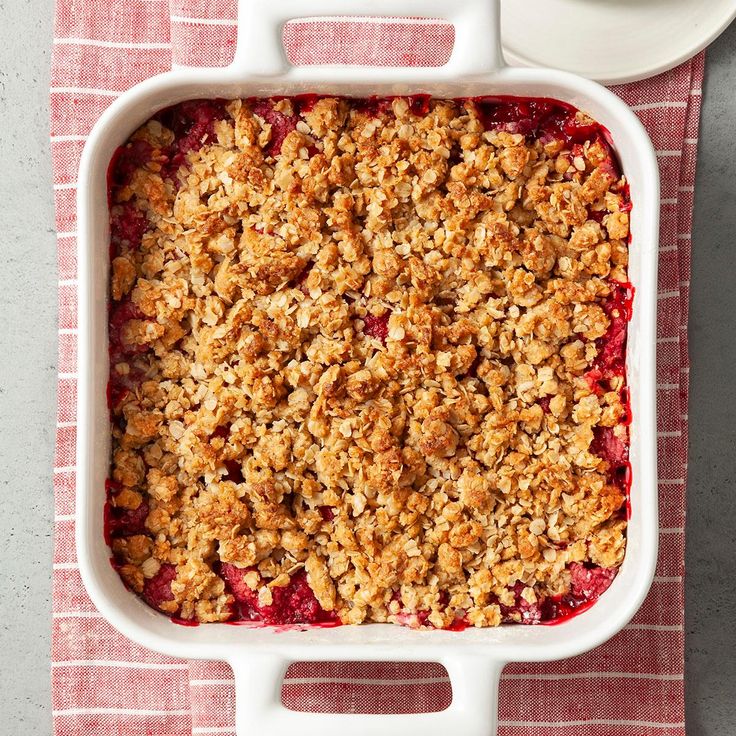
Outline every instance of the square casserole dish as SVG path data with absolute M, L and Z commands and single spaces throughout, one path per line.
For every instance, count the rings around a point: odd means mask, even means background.
M 378 0 L 363 6 L 356 0 L 317 0 L 309 6 L 310 16 L 420 16 L 446 19 L 455 26 L 455 45 L 449 62 L 443 67 L 421 68 L 338 66 L 291 67 L 282 48 L 282 33 L 285 22 L 305 16 L 301 0 L 240 0 L 238 46 L 233 64 L 226 68 L 178 69 L 142 82 L 118 98 L 99 120 L 88 139 L 81 161 L 78 192 L 79 352 L 76 539 L 81 574 L 92 601 L 111 624 L 136 643 L 173 657 L 227 661 L 235 672 L 237 733 L 303 734 L 384 733 L 404 736 L 412 727 L 428 735 L 455 729 L 467 736 L 495 734 L 499 675 L 508 661 L 545 661 L 575 656 L 608 640 L 632 618 L 646 596 L 655 570 L 658 540 L 655 385 L 656 303 L 659 212 L 659 174 L 653 147 L 640 121 L 617 96 L 594 82 L 551 69 L 526 69 L 505 67 L 500 53 L 498 0 Z M 357 97 L 422 94 L 445 98 L 491 95 L 553 98 L 585 111 L 608 130 L 629 185 L 632 203 L 629 278 L 635 290 L 627 347 L 627 375 L 631 405 L 630 456 L 632 475 L 626 557 L 609 590 L 588 610 L 555 626 L 507 626 L 457 631 L 418 631 L 394 625 L 369 624 L 331 628 L 206 625 L 191 628 L 177 625 L 128 591 L 112 566 L 103 531 L 104 490 L 110 462 L 110 421 L 106 398 L 108 371 L 107 328 L 109 279 L 107 169 L 114 153 L 138 127 L 159 110 L 188 99 L 287 96 L 308 93 Z M 289 711 L 281 704 L 281 683 L 289 663 L 300 660 L 379 661 L 438 661 L 448 670 L 453 692 L 451 707 L 438 713 L 393 715 L 324 714 Z

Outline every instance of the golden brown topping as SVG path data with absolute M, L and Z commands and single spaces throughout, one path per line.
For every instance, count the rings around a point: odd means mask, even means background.
M 546 596 L 568 593 L 570 562 L 617 567 L 625 551 L 624 497 L 596 449 L 603 430 L 614 450 L 627 444 L 622 375 L 595 383 L 600 341 L 611 327 L 610 280 L 625 281 L 629 220 L 624 184 L 601 140 L 573 145 L 485 127 L 473 102 L 433 100 L 423 112 L 401 98 L 370 108 L 327 97 L 297 116 L 292 102 L 235 101 L 173 175 L 162 167 L 175 132 L 152 120 L 133 136 L 152 147 L 151 160 L 140 164 L 113 203 L 148 223 L 140 243 L 118 236 L 111 272 L 111 297 L 130 317 L 118 325 L 111 375 L 118 394 L 113 411 L 112 508 L 136 529 L 112 543 L 124 580 L 135 592 L 165 590 L 161 610 L 207 622 L 231 618 L 235 594 L 266 607 L 281 599 L 279 590 L 305 578 L 322 608 L 348 623 L 403 620 L 408 611 L 434 626 L 449 626 L 458 614 L 477 627 L 499 625 L 502 606 L 534 606 Z M 220 572 L 226 564 L 243 577 L 237 584 Z

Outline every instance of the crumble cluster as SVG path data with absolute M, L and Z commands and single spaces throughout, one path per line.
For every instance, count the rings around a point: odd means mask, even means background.
M 111 185 L 112 256 L 110 336 L 113 451 L 107 527 L 116 563 L 125 583 L 162 612 L 202 622 L 250 619 L 269 621 L 397 622 L 413 626 L 494 626 L 504 621 L 532 623 L 554 617 L 555 605 L 591 599 L 608 586 L 625 553 L 625 488 L 617 473 L 629 447 L 624 373 L 600 358 L 611 335 L 622 367 L 626 316 L 614 293 L 627 279 L 629 208 L 626 184 L 595 121 L 573 111 L 562 133 L 527 130 L 518 120 L 489 124 L 478 101 L 391 99 L 374 103 L 326 98 L 192 103 L 156 117 L 137 130 L 112 166 Z

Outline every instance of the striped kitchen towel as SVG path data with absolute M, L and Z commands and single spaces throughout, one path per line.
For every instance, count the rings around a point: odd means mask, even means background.
M 54 484 L 56 499 L 52 652 L 54 725 L 57 736 L 234 734 L 234 690 L 231 671 L 223 664 L 175 661 L 142 649 L 116 633 L 95 611 L 81 584 L 74 546 L 76 343 L 75 178 L 84 141 L 96 118 L 122 90 L 173 65 L 225 65 L 231 59 L 235 44 L 235 0 L 57 0 L 51 96 L 51 132 L 59 253 L 59 399 Z M 704 58 L 702 54 L 678 68 L 647 81 L 615 88 L 644 121 L 657 150 L 662 176 L 658 341 L 659 457 L 661 512 L 661 555 L 652 591 L 632 623 L 609 643 L 585 655 L 558 663 L 511 665 L 501 679 L 501 736 L 682 736 L 684 732 L 683 681 L 683 596 L 688 357 L 687 330 L 693 190 Z M 433 664 L 359 663 L 299 663 L 291 667 L 284 684 L 284 699 L 293 709 L 353 712 L 415 712 L 445 708 L 452 695 L 443 668 Z M 381 64 L 441 64 L 448 58 L 453 38 L 452 29 L 438 21 L 332 21 L 291 23 L 284 34 L 288 53 L 293 62 L 360 61 Z

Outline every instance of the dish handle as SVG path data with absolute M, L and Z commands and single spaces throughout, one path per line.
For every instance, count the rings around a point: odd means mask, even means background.
M 412 733 L 420 733 L 424 736 L 444 736 L 455 733 L 464 736 L 495 736 L 498 722 L 498 689 L 500 674 L 505 664 L 479 655 L 465 654 L 448 657 L 441 662 L 447 670 L 452 687 L 452 702 L 448 708 L 440 712 L 411 714 L 319 713 L 288 710 L 283 704 L 281 698 L 282 684 L 289 662 L 276 654 L 258 655 L 244 653 L 229 660 L 234 672 L 236 692 L 236 736 L 251 736 L 255 734 L 267 734 L 271 736 L 293 736 L 297 733 L 303 736 L 367 736 L 407 736 Z
M 423 78 L 458 78 L 486 74 L 504 66 L 500 40 L 499 0 L 310 0 L 309 4 L 301 0 L 239 0 L 238 21 L 238 43 L 233 66 L 241 73 L 258 76 L 285 76 L 294 68 L 288 60 L 283 45 L 283 27 L 288 21 L 305 18 L 348 17 L 435 18 L 445 20 L 455 27 L 455 40 L 450 60 L 442 67 L 416 67 L 417 71 L 421 70 Z M 391 67 L 373 67 L 372 78 L 378 80 L 391 74 Z M 360 64 L 347 67 L 360 68 Z

